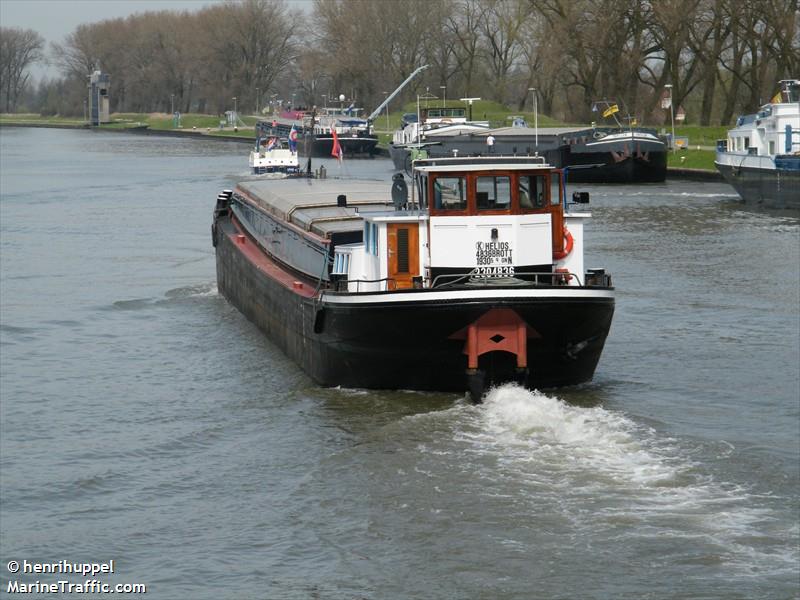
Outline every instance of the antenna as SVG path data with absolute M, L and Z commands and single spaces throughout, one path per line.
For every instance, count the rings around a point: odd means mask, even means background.
M 470 97 L 466 98 L 460 98 L 460 100 L 467 103 L 469 107 L 469 121 L 472 121 L 472 109 L 473 101 L 477 101 L 482 99 L 479 97 Z

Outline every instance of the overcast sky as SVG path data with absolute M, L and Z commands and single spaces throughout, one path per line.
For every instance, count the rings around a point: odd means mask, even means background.
M 114 18 L 125 17 L 132 14 L 150 11 L 169 10 L 185 10 L 193 12 L 206 6 L 221 2 L 223 0 L 0 0 L 0 25 L 4 27 L 16 27 L 35 30 L 46 39 L 48 49 L 50 42 L 60 42 L 79 25 Z M 58 74 L 53 69 L 40 67 L 31 71 L 37 80 L 43 73 L 50 77 Z M 307 8 L 310 0 L 288 0 L 287 4 L 301 8 Z

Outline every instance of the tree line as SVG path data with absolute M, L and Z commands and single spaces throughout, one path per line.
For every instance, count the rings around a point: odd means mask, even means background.
M 778 80 L 800 77 L 800 0 L 315 0 L 308 14 L 280 0 L 232 0 L 193 12 L 161 11 L 84 24 L 45 51 L 42 36 L 31 30 L 0 28 L 0 109 L 8 113 L 23 108 L 48 114 L 77 115 L 82 113 L 88 75 L 97 68 L 110 74 L 112 112 L 195 112 L 218 114 L 236 107 L 241 114 L 266 111 L 279 102 L 307 107 L 337 103 L 341 95 L 370 112 L 420 65 L 429 65 L 393 102 L 392 109 L 418 96 L 439 100 L 475 97 L 497 101 L 519 111 L 531 111 L 535 94 L 538 111 L 571 123 L 598 119 L 591 106 L 596 100 L 610 100 L 641 123 L 659 123 L 668 117 L 661 102 L 668 93 L 675 108 L 684 107 L 688 121 L 704 125 L 730 123 L 740 112 L 753 110 L 773 96 Z M 58 67 L 60 76 L 31 85 L 26 69 L 43 59 Z

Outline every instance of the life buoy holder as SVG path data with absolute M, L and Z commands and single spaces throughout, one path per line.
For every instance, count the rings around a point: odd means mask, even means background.
M 562 250 L 553 252 L 553 258 L 556 260 L 560 260 L 565 258 L 573 251 L 574 241 L 573 237 L 565 225 L 563 228 L 564 242 L 564 246 Z

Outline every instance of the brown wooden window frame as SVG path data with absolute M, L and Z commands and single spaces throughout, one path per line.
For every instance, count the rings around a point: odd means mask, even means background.
M 434 202 L 429 202 L 429 212 L 431 216 L 458 216 L 535 214 L 552 213 L 560 210 L 560 195 L 555 198 L 551 192 L 552 184 L 557 183 L 560 191 L 561 179 L 560 171 L 556 170 L 539 173 L 508 171 L 497 171 L 433 173 L 428 178 L 428 198 Z M 510 181 L 511 202 L 508 208 L 496 209 L 477 209 L 477 180 L 482 177 L 508 177 Z M 466 208 L 462 209 L 447 209 L 437 208 L 435 204 L 435 182 L 441 178 L 460 178 L 465 180 Z M 520 177 L 536 177 L 542 179 L 545 205 L 541 207 L 523 208 L 520 204 L 519 189 Z
M 470 189 L 470 177 L 468 173 L 464 172 L 449 172 L 445 173 L 437 173 L 429 178 L 429 210 L 431 215 L 463 216 L 471 214 L 470 209 L 471 199 L 472 195 Z M 464 180 L 464 190 L 466 205 L 464 209 L 446 209 L 437 207 L 437 202 L 435 186 L 438 179 L 459 178 Z

